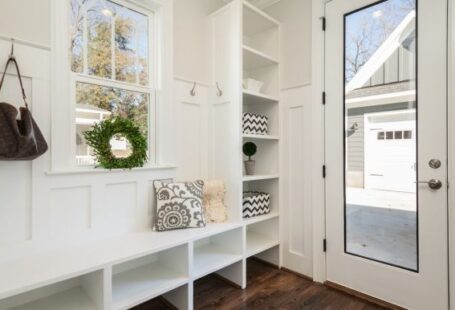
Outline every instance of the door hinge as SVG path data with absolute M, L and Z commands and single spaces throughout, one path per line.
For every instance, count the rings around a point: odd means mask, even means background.
M 326 178 L 326 165 L 323 165 L 322 170 L 322 174 L 323 178 Z
M 325 17 L 321 17 L 322 23 L 322 30 L 325 31 L 326 29 L 326 18 Z
M 326 103 L 326 92 L 324 92 L 326 91 L 322 92 L 322 104 L 325 105 Z
M 323 252 L 326 252 L 327 250 L 327 239 L 324 238 L 323 241 Z

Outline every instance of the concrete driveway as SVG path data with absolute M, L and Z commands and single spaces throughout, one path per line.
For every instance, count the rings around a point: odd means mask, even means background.
M 366 190 L 355 188 L 350 188 L 347 190 L 346 225 L 347 252 L 350 253 L 370 258 L 414 270 L 417 268 L 416 208 L 416 195 L 412 193 L 385 191 Z

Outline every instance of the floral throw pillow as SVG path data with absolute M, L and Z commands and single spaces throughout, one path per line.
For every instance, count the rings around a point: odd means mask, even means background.
M 192 182 L 176 182 L 154 181 L 157 202 L 156 209 L 155 223 L 153 229 L 156 231 L 164 231 L 177 229 L 206 227 L 206 222 L 203 213 L 202 202 L 204 181 L 199 180 Z

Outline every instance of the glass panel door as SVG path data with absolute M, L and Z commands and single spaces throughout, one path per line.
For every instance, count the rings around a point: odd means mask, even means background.
M 417 40 L 416 32 L 417 18 L 415 0 L 387 0 L 367 6 L 344 15 L 344 66 L 345 188 L 345 252 L 354 255 L 415 271 L 418 271 L 418 241 L 417 168 L 417 140 L 416 125 L 417 105 L 416 82 Z
M 324 109 L 325 158 L 326 276 L 323 280 L 343 286 L 408 309 L 448 309 L 447 196 L 447 1 L 421 0 L 333 0 L 325 3 L 326 30 L 324 34 L 324 55 L 326 103 Z

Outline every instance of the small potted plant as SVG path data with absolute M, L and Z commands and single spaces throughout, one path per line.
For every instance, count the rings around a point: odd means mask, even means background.
M 244 162 L 245 167 L 246 175 L 254 175 L 255 169 L 255 161 L 250 158 L 255 155 L 257 151 L 257 145 L 252 142 L 246 142 L 243 146 L 243 151 L 244 155 L 248 157 L 248 160 Z

